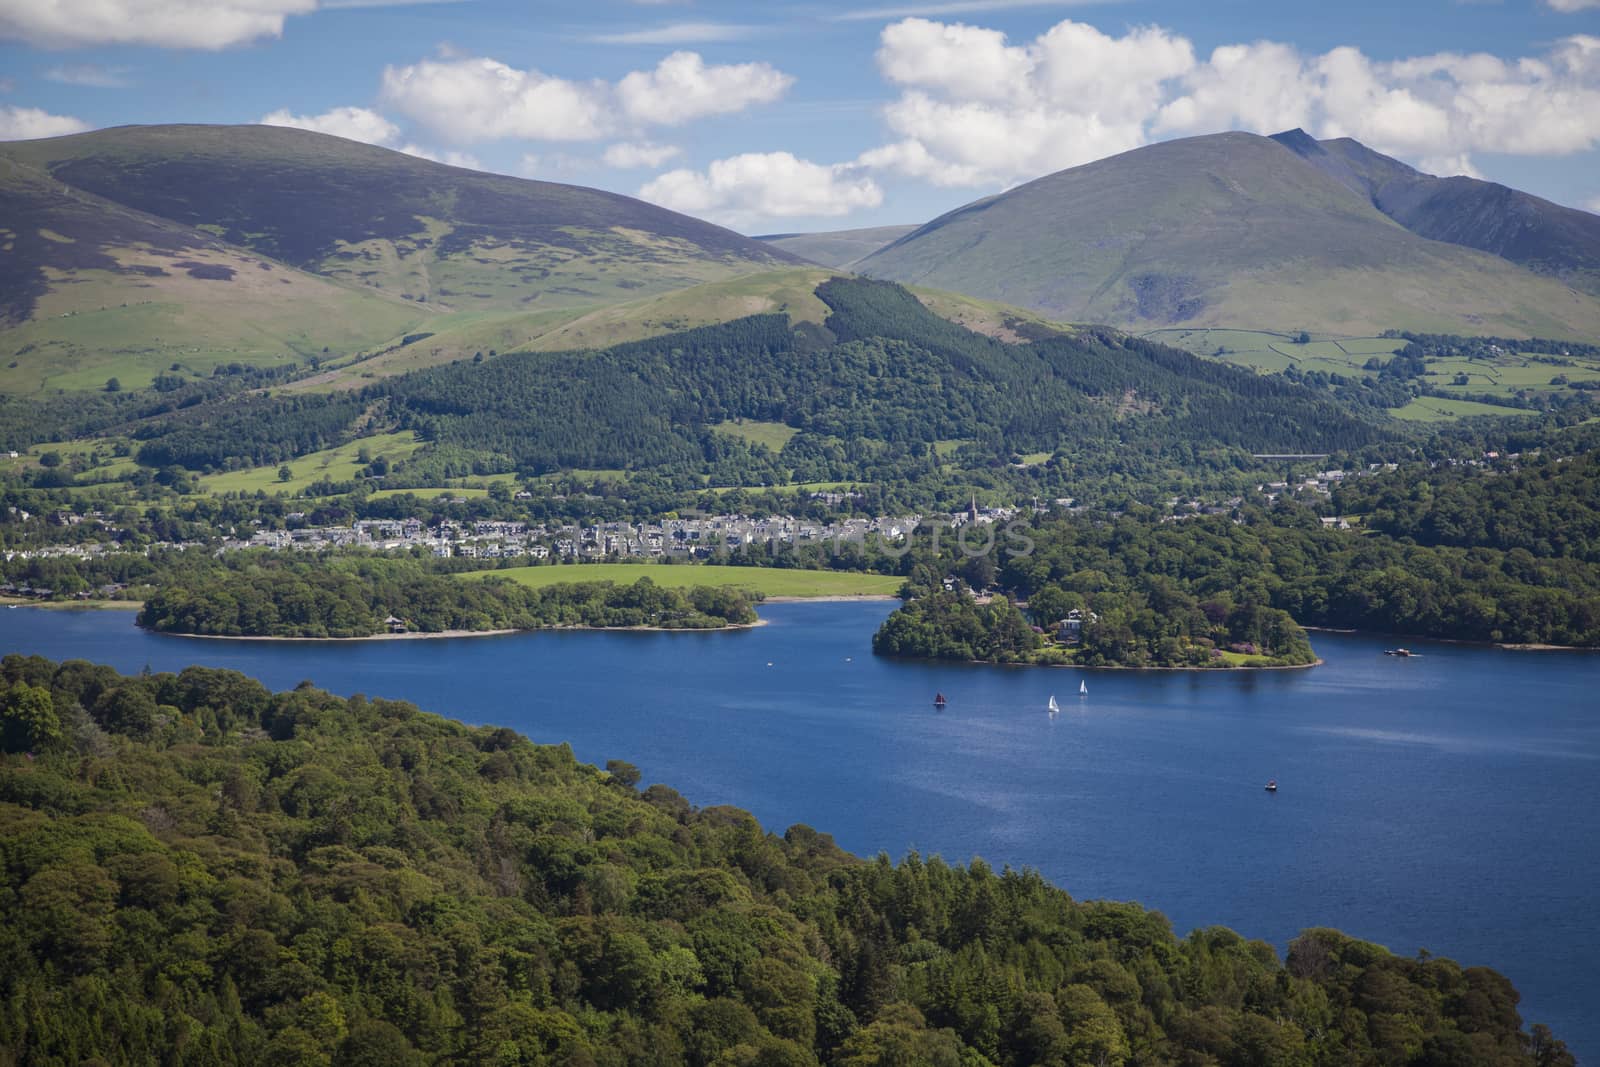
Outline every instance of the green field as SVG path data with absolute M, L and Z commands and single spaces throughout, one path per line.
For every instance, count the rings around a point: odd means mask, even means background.
M 1390 414 L 1398 418 L 1410 421 L 1427 422 L 1447 421 L 1468 416 L 1483 416 L 1502 417 L 1528 414 L 1516 409 L 1470 401 L 1426 396 L 1416 398 L 1402 408 L 1390 409 Z
M 716 424 L 711 428 L 721 433 L 739 438 L 753 445 L 764 445 L 776 454 L 800 431 L 783 423 L 739 420 Z
M 1346 337 L 1313 333 L 1308 344 L 1296 344 L 1295 335 L 1280 332 L 1227 329 L 1176 329 L 1151 331 L 1143 336 L 1147 339 L 1187 350 L 1199 355 L 1216 358 L 1266 371 L 1280 371 L 1293 364 L 1303 371 L 1317 370 L 1348 375 L 1365 374 L 1364 365 L 1370 358 L 1391 356 L 1406 345 L 1403 339 L 1375 337 Z
M 1600 381 L 1600 362 L 1565 357 L 1561 363 L 1537 361 L 1538 353 L 1505 353 L 1491 360 L 1449 356 L 1426 359 L 1425 380 L 1430 389 L 1459 394 L 1463 399 L 1422 398 L 1390 413 L 1411 421 L 1442 421 L 1469 415 L 1510 416 L 1520 414 L 1519 409 L 1482 404 L 1464 398 L 1475 395 L 1512 397 L 1525 393 L 1547 393 L 1564 389 L 1566 385 L 1552 380 L 1562 375 L 1569 381 Z M 1319 371 L 1353 377 L 1374 375 L 1365 365 L 1374 358 L 1384 362 L 1405 347 L 1404 339 L 1376 337 L 1337 337 L 1313 334 L 1309 343 L 1297 344 L 1292 335 L 1268 331 L 1209 329 L 1169 329 L 1146 333 L 1145 338 L 1267 373 L 1281 372 L 1292 366 L 1303 372 Z
M 900 577 L 839 571 L 791 570 L 708 564 L 676 565 L 609 563 L 524 567 L 465 574 L 471 578 L 504 577 L 534 588 L 583 581 L 611 581 L 627 585 L 647 576 L 659 586 L 674 588 L 729 585 L 749 589 L 769 597 L 815 598 L 820 597 L 891 596 L 897 593 L 904 580 Z
M 373 458 L 383 454 L 392 461 L 408 457 L 422 445 L 408 430 L 402 433 L 375 435 L 300 457 L 288 463 L 293 476 L 286 481 L 279 480 L 279 466 L 267 466 L 206 476 L 200 479 L 201 489 L 212 494 L 235 492 L 252 493 L 263 490 L 269 493 L 298 494 L 325 477 L 336 482 L 354 479 L 362 466 L 357 454 L 364 448 Z

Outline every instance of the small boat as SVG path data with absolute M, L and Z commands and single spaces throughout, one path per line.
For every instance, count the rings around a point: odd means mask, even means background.
M 1086 680 L 1080 680 L 1079 696 L 1087 696 L 1087 691 Z
M 947 699 L 944 694 L 941 692 L 936 694 L 933 702 L 935 707 L 942 709 L 947 705 Z
M 1406 657 L 1411 657 L 1419 655 L 1404 647 L 1385 650 L 1384 654 L 1387 656 Z
M 1275 778 L 1268 781 L 1265 787 L 1266 791 L 1273 793 L 1277 792 L 1278 786 Z
M 1054 695 L 1051 695 L 1047 705 L 1047 711 L 1052 714 L 1059 712 L 1060 708 Z

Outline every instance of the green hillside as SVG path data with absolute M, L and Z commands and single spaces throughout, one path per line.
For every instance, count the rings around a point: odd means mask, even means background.
M 387 294 L 308 274 L 227 243 L 210 233 L 152 216 L 64 186 L 41 171 L 0 155 L 0 392 L 101 388 L 113 376 L 127 389 L 147 385 L 157 373 L 209 374 L 217 365 L 235 362 L 263 365 L 294 363 L 356 351 L 405 333 L 426 316 L 426 310 Z
M 532 312 L 471 312 L 443 315 L 429 321 L 429 336 L 411 345 L 393 347 L 296 383 L 296 389 L 318 390 L 354 388 L 384 378 L 487 353 L 599 349 L 702 326 L 714 325 L 755 314 L 784 313 L 794 322 L 821 323 L 828 309 L 815 295 L 816 287 L 833 275 L 831 271 L 791 266 L 780 270 L 766 271 L 596 308 L 572 308 Z
M 1079 476 L 1113 467 L 1128 472 L 1143 457 L 1193 455 L 1195 450 L 1324 451 L 1367 444 L 1383 432 L 1328 398 L 1300 385 L 1106 331 L 1042 332 L 1030 343 L 1014 343 L 968 330 L 935 314 L 900 286 L 834 277 L 813 291 L 827 313 L 822 323 L 770 312 L 594 350 L 519 353 L 413 371 L 360 389 L 231 398 L 166 414 L 139 428 L 138 460 L 151 467 L 175 465 L 199 472 L 275 466 L 381 430 L 413 432 L 429 445 L 405 460 L 411 468 L 536 475 L 566 470 L 649 472 L 677 489 L 851 481 L 937 481 L 948 463 L 986 467 L 1014 456 L 1036 467 L 1060 452 Z M 741 422 L 763 424 L 761 439 L 728 430 Z M 940 454 L 942 442 L 969 442 L 956 457 Z
M 428 321 L 428 335 L 413 343 L 393 346 L 331 365 L 329 370 L 297 381 L 291 388 L 309 391 L 357 388 L 380 379 L 490 353 L 595 350 L 757 315 L 778 313 L 787 316 L 792 327 L 804 323 L 821 326 L 830 308 L 816 294 L 817 287 L 837 274 L 829 270 L 792 267 L 747 275 L 593 309 L 574 308 L 532 312 L 464 312 L 438 316 Z M 981 334 L 1017 343 L 1042 331 L 1061 333 L 1074 329 L 1027 310 L 955 293 L 919 288 L 914 292 L 920 302 L 936 315 Z
M 916 225 L 898 225 L 816 233 L 798 233 L 766 235 L 756 238 L 782 250 L 819 264 L 842 269 L 851 268 L 862 259 L 917 229 Z
M 1369 200 L 1273 140 L 1237 132 L 1163 143 L 1058 173 L 951 212 L 862 261 L 857 268 L 870 275 L 1004 301 L 1062 319 L 1150 329 L 1178 325 L 1373 333 L 1392 328 L 1443 332 L 1587 338 L 1600 336 L 1600 301 L 1486 253 L 1420 238 L 1381 213 Z
M 584 188 L 477 173 L 326 135 L 273 127 L 159 126 L 126 127 L 0 147 L 0 393 L 102 388 L 111 377 L 126 389 L 146 385 L 158 374 L 209 375 L 218 365 L 339 365 L 378 354 L 385 375 L 477 353 L 527 346 L 549 329 L 609 304 L 800 263 L 799 259 L 761 242 L 633 199 Z

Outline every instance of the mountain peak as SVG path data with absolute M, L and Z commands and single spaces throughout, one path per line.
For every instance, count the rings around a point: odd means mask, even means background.
M 1275 141 L 1302 156 L 1307 156 L 1324 153 L 1323 145 L 1301 128 L 1297 127 L 1290 130 L 1271 135 L 1271 140 Z

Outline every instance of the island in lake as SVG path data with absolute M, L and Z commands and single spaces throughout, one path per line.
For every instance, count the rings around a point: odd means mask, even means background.
M 1158 607 L 1147 599 L 1107 606 L 1104 614 L 1084 607 L 1062 608 L 1059 618 L 1047 627 L 1038 623 L 1056 613 L 1040 611 L 1055 604 L 1052 597 L 1040 596 L 1033 607 L 1033 623 L 1005 596 L 982 600 L 955 588 L 910 600 L 887 619 L 873 637 L 873 651 L 880 655 L 973 662 L 1102 668 L 1219 669 L 1279 668 L 1313 666 L 1318 662 L 1304 630 L 1282 610 L 1257 604 L 1200 603 L 1180 590 L 1170 588 Z

